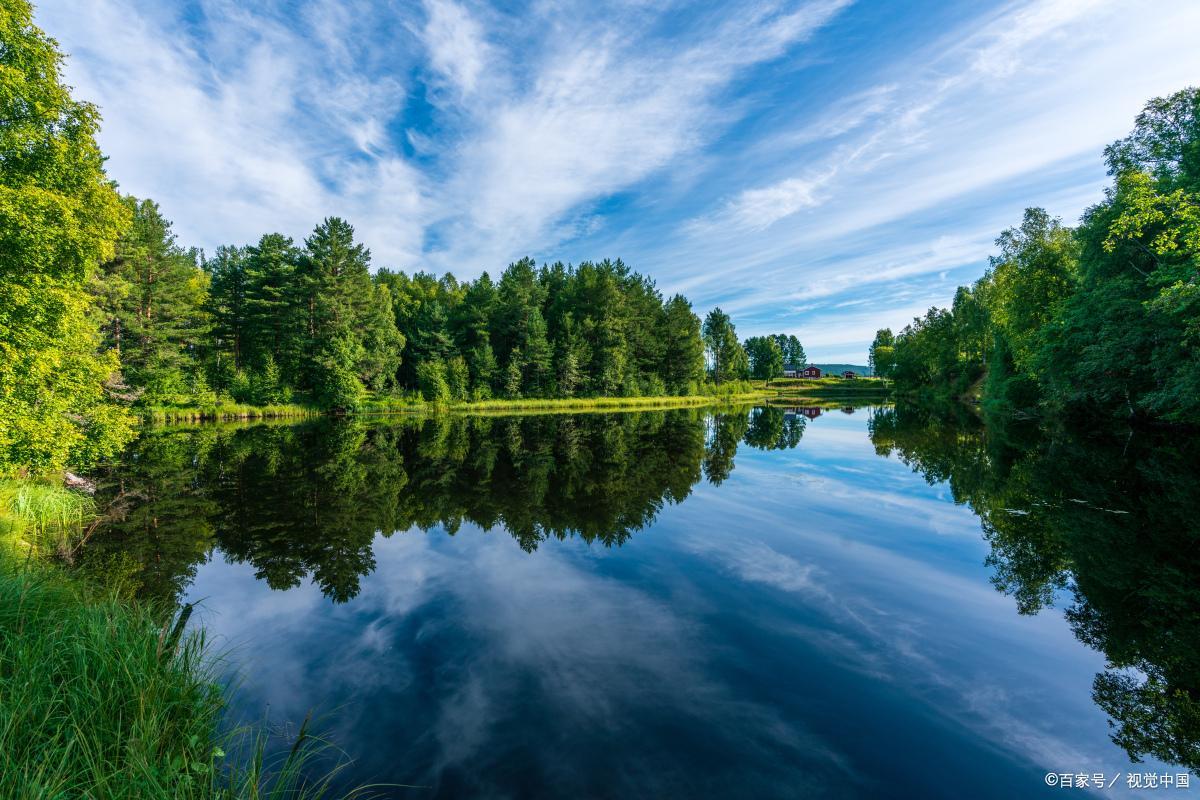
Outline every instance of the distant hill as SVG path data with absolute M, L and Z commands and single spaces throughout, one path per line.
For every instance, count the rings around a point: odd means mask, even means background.
M 831 373 L 835 375 L 839 375 L 846 370 L 851 370 L 863 376 L 871 376 L 871 370 L 865 365 L 827 363 L 816 363 L 811 365 L 818 367 L 825 373 Z

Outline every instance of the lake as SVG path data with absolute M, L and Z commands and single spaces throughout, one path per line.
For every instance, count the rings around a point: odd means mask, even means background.
M 293 731 L 307 715 L 354 760 L 345 783 L 390 782 L 426 787 L 388 790 L 395 797 L 1016 797 L 1084 794 L 1055 784 L 1082 774 L 1103 796 L 1132 794 L 1128 774 L 1178 777 L 1200 761 L 1199 446 L 1188 437 L 1119 429 L 1085 434 L 1012 425 L 985 427 L 969 413 L 902 407 L 781 407 L 575 415 L 396 417 L 249 426 L 168 427 L 149 431 L 101 481 L 100 498 L 123 509 L 123 517 L 95 534 L 79 564 L 126 576 L 141 595 L 190 602 L 238 679 L 233 714 Z M 1170 786 L 1151 795 L 1185 796 L 1197 790 Z

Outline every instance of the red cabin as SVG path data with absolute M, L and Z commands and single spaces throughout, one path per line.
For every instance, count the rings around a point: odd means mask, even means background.
M 800 373 L 801 377 L 808 378 L 820 378 L 822 374 L 821 369 L 815 366 L 809 365 L 804 368 Z
M 847 370 L 842 373 L 842 379 L 852 379 L 857 378 L 857 373 L 851 370 Z

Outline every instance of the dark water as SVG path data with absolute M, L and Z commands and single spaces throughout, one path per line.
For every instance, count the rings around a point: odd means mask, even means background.
M 173 428 L 143 436 L 101 489 L 124 509 L 124 518 L 96 536 L 82 565 L 127 575 L 143 594 L 199 602 L 201 621 L 231 652 L 241 682 L 235 712 L 285 727 L 315 710 L 325 731 L 355 759 L 347 781 L 419 784 L 389 797 L 970 797 L 1081 796 L 1089 790 L 1046 786 L 1046 772 L 1106 776 L 1100 795 L 1187 796 L 1198 789 L 1129 790 L 1128 773 L 1178 776 L 1200 765 L 1200 468 L 1200 447 L 1184 436 L 985 427 L 968 416 L 902 409 L 748 409 L 737 411 L 330 421 L 288 426 Z

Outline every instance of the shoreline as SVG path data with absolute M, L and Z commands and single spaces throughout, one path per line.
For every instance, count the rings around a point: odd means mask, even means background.
M 501 399 L 441 403 L 401 398 L 367 400 L 357 409 L 346 411 L 330 411 L 306 404 L 279 404 L 259 406 L 231 402 L 208 406 L 155 407 L 133 410 L 141 425 L 295 419 L 329 416 L 383 416 L 397 414 L 469 414 L 574 413 L 647 410 L 711 406 L 734 403 L 772 402 L 809 399 L 832 400 L 842 399 L 887 400 L 894 395 L 890 382 L 866 377 L 853 382 L 838 379 L 778 379 L 769 385 L 725 393 L 631 397 L 604 396 L 600 397 Z
M 769 390 L 755 390 L 723 394 L 635 397 L 613 397 L 492 400 L 443 403 L 398 400 L 369 401 L 354 411 L 334 412 L 307 405 L 289 404 L 254 406 L 239 404 L 169 408 L 134 409 L 141 425 L 315 418 L 325 416 L 369 417 L 393 415 L 449 413 L 453 414 L 572 413 L 649 410 L 710 406 L 734 403 L 743 404 L 770 399 Z

